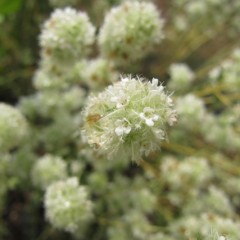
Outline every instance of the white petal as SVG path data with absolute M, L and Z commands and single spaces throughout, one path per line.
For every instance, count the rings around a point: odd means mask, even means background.
M 154 78 L 152 80 L 152 86 L 157 86 L 158 84 L 158 79 Z
M 116 135 L 118 136 L 122 136 L 124 132 L 124 129 L 121 127 L 117 127 L 115 130 Z
M 129 126 L 124 128 L 124 133 L 127 134 L 131 131 L 131 127 Z
M 150 126 L 154 126 L 154 123 L 152 119 L 146 119 L 145 121 L 146 125 Z
M 126 82 L 125 83 L 129 81 L 129 79 L 127 78 L 122 78 L 122 82 Z

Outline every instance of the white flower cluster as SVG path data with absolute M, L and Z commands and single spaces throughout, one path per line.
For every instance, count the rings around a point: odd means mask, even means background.
M 76 86 L 64 91 L 52 90 L 43 91 L 39 91 L 34 95 L 26 97 L 21 99 L 20 106 L 21 111 L 27 116 L 31 117 L 35 113 L 41 116 L 46 117 L 50 117 L 58 115 L 61 112 L 72 112 L 80 109 L 85 101 L 85 94 L 84 90 Z
M 109 227 L 107 232 L 109 240 L 119 240 L 132 239 L 136 239 L 140 240 L 147 239 L 153 240 L 156 234 L 152 233 L 153 228 L 145 215 L 138 211 L 132 210 L 133 209 L 129 210 L 127 214 L 123 215 L 121 218 L 120 224 L 119 225 L 115 224 L 115 225 Z M 156 238 L 160 240 L 163 239 L 161 238 Z M 168 238 L 163 238 L 164 239 L 168 240 Z
M 70 232 L 74 234 L 87 222 L 91 219 L 92 215 L 93 204 L 88 198 L 88 194 L 86 188 L 83 186 L 79 186 L 78 179 L 73 177 L 63 181 L 55 182 L 47 188 L 44 201 L 45 205 L 47 219 L 51 222 L 51 224 L 57 228 Z
M 106 15 L 103 25 L 100 30 L 98 42 L 99 42 L 100 49 L 103 55 L 120 63 L 132 61 L 142 58 L 148 54 L 153 47 L 160 42 L 163 37 L 163 33 L 162 31 L 163 25 L 163 21 L 160 17 L 159 12 L 156 8 L 152 3 L 133 1 L 127 1 L 121 5 L 114 8 Z
M 62 180 L 67 178 L 67 165 L 65 161 L 61 158 L 56 156 L 48 155 L 46 155 L 37 160 L 33 167 L 32 172 L 32 178 L 34 185 L 43 190 L 44 190 L 51 184 L 59 180 Z
M 174 91 L 177 93 L 182 93 L 187 91 L 190 87 L 194 77 L 194 73 L 192 71 L 187 65 L 182 63 L 177 63 L 179 64 L 173 64 L 171 65 L 169 70 L 170 76 L 170 80 L 168 84 L 169 89 Z
M 239 9 L 240 5 L 239 0 L 234 0 L 229 4 L 228 0 L 174 0 L 173 5 L 177 11 L 173 11 L 175 15 L 174 16 L 174 24 L 178 30 L 182 31 L 186 31 L 190 28 L 195 24 L 196 24 L 198 28 L 202 28 L 207 34 L 212 33 L 222 24 L 230 19 L 231 19 L 231 23 L 226 31 L 229 32 L 227 34 L 236 35 L 234 34 L 239 33 L 239 27 L 237 23 L 239 20 L 239 15 L 235 14 L 237 9 Z
M 173 157 L 165 157 L 161 165 L 162 177 L 168 182 L 171 187 L 177 189 L 181 189 L 187 186 L 192 185 L 196 186 L 197 185 L 204 185 L 209 179 L 211 175 L 211 172 L 209 168 L 209 165 L 206 159 L 197 157 L 189 157 L 182 160 L 178 160 Z
M 50 18 L 44 23 L 42 32 L 40 36 L 40 45 L 43 51 L 43 55 L 50 57 L 58 61 L 68 62 L 72 60 L 80 58 L 85 56 L 90 47 L 93 43 L 95 38 L 95 28 L 90 22 L 88 17 L 85 12 L 80 12 L 74 9 L 68 7 L 64 9 L 56 9 L 52 14 Z
M 51 123 L 44 127 L 42 127 L 40 131 L 35 131 L 34 134 L 34 140 L 39 144 L 44 143 L 44 148 L 46 152 L 55 153 L 53 154 L 60 155 L 64 155 L 70 152 L 71 152 L 71 148 L 69 148 L 69 144 L 73 144 L 74 146 L 76 139 L 76 132 L 78 131 L 81 120 L 79 115 L 75 115 L 67 114 L 63 112 L 55 116 L 55 117 Z
M 179 126 L 183 127 L 187 129 L 192 130 L 195 128 L 198 128 L 200 124 L 204 121 L 206 113 L 206 111 L 203 100 L 190 93 L 182 97 L 178 97 L 176 101 L 176 108 L 180 117 L 179 118 Z
M 209 186 L 211 187 L 208 187 L 207 191 L 201 192 L 200 190 L 196 196 L 196 198 L 192 199 L 189 204 L 186 205 L 183 209 L 184 214 L 194 214 L 196 215 L 206 211 L 209 212 L 220 214 L 223 216 L 233 217 L 234 215 L 234 210 L 231 204 L 231 202 L 226 193 L 221 189 L 213 185 Z M 197 197 L 199 201 L 195 201 Z
M 202 213 L 201 215 L 196 217 L 191 215 L 189 216 L 183 217 L 171 226 L 172 233 L 176 240 L 177 239 L 208 239 L 209 236 L 213 230 L 213 229 L 217 231 L 220 236 L 226 236 L 230 239 L 238 239 L 240 238 L 240 234 L 239 230 L 240 228 L 240 224 L 229 218 L 224 218 L 218 215 L 210 213 Z
M 52 89 L 63 89 L 67 87 L 71 84 L 73 83 L 73 77 L 72 69 L 66 64 L 58 64 L 54 59 L 47 57 L 43 57 L 40 62 L 40 66 L 35 73 L 33 79 L 33 84 L 35 88 L 39 90 Z M 68 61 L 71 62 L 72 60 Z
M 216 146 L 220 149 L 225 149 L 229 151 L 237 151 L 240 147 L 240 140 L 239 135 L 232 126 L 232 125 L 227 122 L 224 121 L 225 117 L 221 115 L 217 117 L 212 114 L 205 115 L 205 119 L 201 127 L 201 132 L 205 140 L 210 143 Z M 211 129 L 211 131 L 208 130 Z
M 89 88 L 93 90 L 97 90 L 102 89 L 108 85 L 109 85 L 116 81 L 118 77 L 116 72 L 113 67 L 110 61 L 107 60 L 102 58 L 99 58 L 88 61 L 87 60 L 84 64 L 84 69 L 81 69 L 79 75 L 80 73 L 80 77 L 83 81 Z
M 225 11 L 224 9 L 223 9 L 227 3 L 227 0 L 193 0 L 187 1 L 185 0 L 184 3 L 185 9 L 186 7 L 186 11 L 189 15 L 194 16 L 195 14 L 195 18 L 203 15 L 210 12 L 209 10 L 212 9 L 218 9 L 222 12 L 221 13 L 225 12 L 226 15 L 231 8 L 232 7 L 226 7 Z M 215 18 L 221 20 L 221 18 L 223 14 L 220 14 L 220 16 L 216 16 Z M 232 4 L 235 5 L 235 3 Z
M 225 89 L 232 92 L 238 91 L 240 88 L 239 73 L 240 75 L 240 49 L 238 48 L 233 51 L 233 52 L 229 58 L 224 61 L 218 66 L 212 70 L 209 74 L 210 81 L 214 84 L 221 83 L 225 85 L 226 87 Z
M 206 184 L 210 180 L 212 176 L 211 172 L 210 167 L 206 159 L 197 157 L 189 157 L 182 160 L 179 160 L 173 157 L 169 156 L 163 159 L 161 165 L 161 175 L 165 184 L 169 190 L 169 194 L 165 194 L 171 203 L 177 206 L 181 205 L 183 201 L 187 200 L 188 201 L 193 197 L 194 197 L 198 194 L 197 190 Z
M 188 144 L 185 134 L 182 130 L 182 128 L 191 132 L 195 132 L 201 134 L 202 138 L 207 142 L 217 147 L 217 148 L 229 151 L 237 151 L 240 147 L 240 139 L 236 130 L 238 128 L 239 120 L 239 109 L 238 104 L 233 105 L 233 107 L 229 108 L 225 111 L 217 115 L 211 112 L 207 112 L 203 99 L 190 93 L 183 96 L 177 97 L 176 102 L 176 109 L 179 115 L 178 128 L 174 129 L 171 133 L 172 138 L 180 139 Z M 233 85 L 231 89 L 236 91 L 237 86 L 233 87 Z
M 139 161 L 142 155 L 147 155 L 154 151 L 159 150 L 161 142 L 166 139 L 166 125 L 172 126 L 176 121 L 176 112 L 173 107 L 173 103 L 171 97 L 166 94 L 162 85 L 158 86 L 158 80 L 154 79 L 150 82 L 138 78 L 136 79 L 129 76 L 121 79 L 122 80 L 107 88 L 101 93 L 96 96 L 89 97 L 84 113 L 84 134 L 87 138 L 89 144 L 93 145 L 98 148 L 110 158 L 130 158 L 135 161 Z
M 157 204 L 157 200 L 158 200 L 156 195 L 154 195 L 154 190 L 146 184 L 146 179 L 138 176 L 134 179 L 130 180 L 123 176 L 119 174 L 114 177 L 114 181 L 106 183 L 101 189 L 102 193 L 109 195 L 108 199 L 106 199 L 109 211 L 115 216 L 115 214 L 120 212 L 122 213 L 126 213 L 129 211 L 133 210 L 140 213 L 144 215 L 147 214 L 151 214 L 154 210 Z M 91 186 L 93 192 L 96 192 L 95 186 Z M 103 172 L 102 175 L 105 174 L 106 176 L 106 172 Z
M 0 103 L 0 152 L 3 152 L 8 151 L 15 147 L 19 145 L 25 136 L 27 135 L 28 129 L 26 120 L 19 110 L 16 108 L 4 103 Z

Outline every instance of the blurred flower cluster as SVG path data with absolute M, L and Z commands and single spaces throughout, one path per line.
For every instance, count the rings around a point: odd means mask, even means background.
M 0 223 L 0 238 L 11 239 L 11 219 L 20 219 L 23 238 L 45 240 L 57 239 L 130 240 L 240 240 L 240 55 L 239 0 L 232 0 L 230 5 L 227 0 L 172 0 L 168 1 L 134 0 L 79 1 L 75 0 L 48 0 L 52 12 L 42 25 L 38 40 L 40 49 L 38 65 L 32 77 L 33 90 L 31 94 L 20 97 L 14 106 L 5 102 L 0 102 L 0 212 L 2 216 Z M 19 196 L 25 199 L 19 204 Z

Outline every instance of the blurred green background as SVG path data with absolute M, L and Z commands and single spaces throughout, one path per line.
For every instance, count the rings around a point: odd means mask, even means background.
M 15 103 L 20 96 L 29 94 L 32 91 L 31 78 L 37 63 L 38 56 L 37 45 L 38 47 L 37 38 L 40 28 L 40 24 L 49 12 L 50 9 L 46 1 L 18 0 L 0 0 L 0 26 L 1 30 L 0 35 L 0 100 L 6 102 Z

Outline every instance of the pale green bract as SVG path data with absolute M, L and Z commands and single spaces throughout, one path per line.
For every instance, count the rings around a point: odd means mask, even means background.
M 108 87 L 102 92 L 96 96 L 91 96 L 88 101 L 84 113 L 84 128 L 83 132 L 89 144 L 94 146 L 107 155 L 109 159 L 122 157 L 122 159 L 129 158 L 135 161 L 139 161 L 142 155 L 147 155 L 152 152 L 160 149 L 160 143 L 166 139 L 166 125 L 172 126 L 176 121 L 176 112 L 173 106 L 173 102 L 170 96 L 166 94 L 162 85 L 158 86 L 158 79 L 153 79 L 151 83 L 140 78 L 133 78 L 129 76 L 122 79 L 118 82 Z

